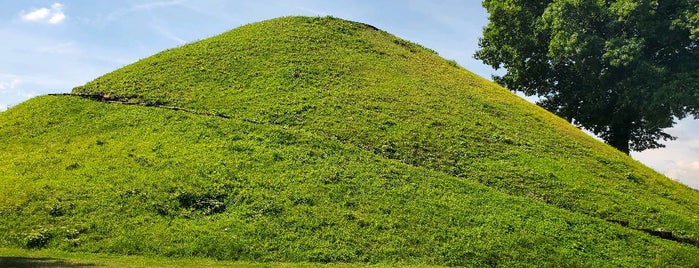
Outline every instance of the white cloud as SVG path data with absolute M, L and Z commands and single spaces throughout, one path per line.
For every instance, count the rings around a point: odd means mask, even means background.
M 677 140 L 664 142 L 667 148 L 648 150 L 641 152 L 632 152 L 633 158 L 638 160 L 659 172 L 667 176 L 691 187 L 699 190 L 699 150 L 699 137 L 696 136 L 699 131 L 699 120 L 685 119 L 678 121 L 674 128 L 667 129 L 668 133 L 679 138 Z
M 21 80 L 15 77 L 2 77 L 5 75 L 0 75 L 0 91 L 4 91 L 16 88 L 21 82 Z
M 666 173 L 667 176 L 683 182 L 691 187 L 699 189 L 699 161 L 679 161 L 674 163 L 674 167 L 667 172 Z
M 50 11 L 50 10 L 46 8 L 42 8 L 33 11 L 29 13 L 22 16 L 22 19 L 26 21 L 39 21 L 44 20 L 49 17 Z
M 65 88 L 65 86 L 61 87 L 62 79 L 64 78 L 54 78 L 46 76 L 35 76 L 4 73 L 0 72 L 0 103 L 6 104 L 8 107 L 42 94 L 51 93 L 55 93 L 56 89 Z
M 8 109 L 8 106 L 5 104 L 0 104 L 0 112 L 2 112 Z
M 63 5 L 59 3 L 55 3 L 49 8 L 42 8 L 36 9 L 32 11 L 21 16 L 22 20 L 29 22 L 37 22 L 53 24 L 58 24 L 64 21 L 66 17 L 65 13 L 63 11 Z

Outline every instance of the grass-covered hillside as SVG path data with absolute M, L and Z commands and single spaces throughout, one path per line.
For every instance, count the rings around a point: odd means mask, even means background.
M 214 37 L 160 53 L 107 74 L 73 90 L 76 96 L 46 96 L 33 99 L 0 114 L 0 247 L 52 248 L 60 250 L 154 256 L 200 257 L 261 262 L 328 262 L 490 266 L 699 266 L 699 193 L 666 178 L 608 146 L 594 140 L 562 120 L 420 46 L 363 24 L 332 18 L 287 17 L 248 25 Z

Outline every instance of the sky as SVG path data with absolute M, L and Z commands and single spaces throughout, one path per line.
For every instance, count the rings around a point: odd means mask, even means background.
M 109 72 L 163 50 L 210 37 L 243 25 L 277 17 L 295 15 L 318 16 L 332 16 L 370 24 L 401 38 L 415 42 L 436 51 L 444 58 L 456 60 L 460 65 L 485 78 L 502 71 L 496 71 L 472 57 L 478 46 L 478 39 L 488 21 L 486 11 L 477 0 L 272 0 L 241 1 L 235 0 L 132 0 L 110 1 L 80 0 L 0 0 L 0 112 L 33 97 L 50 93 L 70 92 L 73 87 L 83 84 Z M 699 120 L 685 119 L 666 132 L 678 137 L 676 141 L 666 142 L 668 148 L 632 153 L 633 158 L 660 172 L 693 188 L 699 189 Z

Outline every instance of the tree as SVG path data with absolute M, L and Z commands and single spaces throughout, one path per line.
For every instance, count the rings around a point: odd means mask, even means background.
M 664 147 L 659 141 L 676 139 L 662 130 L 674 126 L 675 120 L 691 115 L 699 119 L 699 55 L 696 48 L 699 43 L 699 4 L 696 0 L 484 0 L 483 5 L 489 13 L 490 22 L 485 28 L 475 57 L 497 69 L 506 68 L 506 75 L 493 77 L 496 82 L 511 90 L 542 97 L 538 104 L 574 124 L 589 130 L 605 140 L 609 144 L 627 154 L 632 150 L 641 151 L 646 149 Z

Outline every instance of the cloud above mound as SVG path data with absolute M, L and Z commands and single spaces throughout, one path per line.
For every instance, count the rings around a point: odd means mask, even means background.
M 674 168 L 670 170 L 666 173 L 667 176 L 681 181 L 691 187 L 699 190 L 699 181 L 693 177 L 699 174 L 699 161 L 679 161 L 674 164 Z
M 22 15 L 21 18 L 23 21 L 30 22 L 35 22 L 53 24 L 60 24 L 65 20 L 66 16 L 63 10 L 63 5 L 60 3 L 54 3 L 48 8 L 41 8 L 33 10 L 28 13 Z

